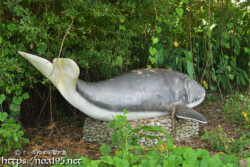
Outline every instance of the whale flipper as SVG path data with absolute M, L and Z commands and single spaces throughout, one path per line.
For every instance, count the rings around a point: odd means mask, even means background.
M 187 105 L 179 104 L 177 105 L 176 106 L 176 114 L 177 118 L 186 119 L 188 119 L 200 122 L 206 124 L 207 122 L 207 121 L 204 116 L 195 110 L 186 106 Z

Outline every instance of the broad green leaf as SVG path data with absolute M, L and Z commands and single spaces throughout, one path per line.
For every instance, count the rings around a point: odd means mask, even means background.
M 95 161 L 91 161 L 90 165 L 89 163 L 90 166 L 88 167 L 98 167 L 99 166 L 97 162 Z
M 20 105 L 22 103 L 23 99 L 21 96 L 14 96 L 13 101 L 13 103 Z
M 209 158 L 210 157 L 208 151 L 203 149 L 198 149 L 197 152 L 197 156 L 203 159 L 204 158 Z
M 230 46 L 228 42 L 223 43 L 223 44 L 228 50 L 230 47 Z
M 233 26 L 233 23 L 231 22 L 229 23 L 227 23 L 228 30 L 229 28 L 230 30 Z
M 6 98 L 5 94 L 1 94 L 0 97 L 0 103 L 1 105 Z
M 29 99 L 29 95 L 28 92 L 26 92 L 22 95 L 23 99 Z
M 245 53 L 249 53 L 250 51 L 250 49 L 246 47 L 245 46 L 244 51 Z
M 244 71 L 242 72 L 246 80 L 248 80 L 248 74 Z
M 189 76 L 192 80 L 194 77 L 193 65 L 191 61 L 189 60 L 187 60 L 187 71 L 189 75 Z
M 22 91 L 22 87 L 21 89 L 19 89 L 14 93 L 18 96 L 21 95 Z
M 184 12 L 182 8 L 176 8 L 176 12 L 179 17 L 182 18 L 183 16 L 183 12 Z
M 121 167 L 129 167 L 129 163 L 128 160 L 124 159 L 122 159 L 121 163 Z
M 123 122 L 121 121 L 116 121 L 115 123 L 118 128 L 122 128 L 123 126 Z
M 226 66 L 227 69 L 230 73 L 231 71 L 231 66 Z
M 149 51 L 152 56 L 156 55 L 157 50 L 153 47 L 151 47 L 150 46 Z
M 164 60 L 164 50 L 162 49 L 158 50 L 157 49 L 156 55 L 156 59 L 155 63 L 158 64 L 163 64 Z
M 192 61 L 192 53 L 189 51 L 184 51 L 184 53 L 186 57 L 187 60 Z
M 16 134 L 14 132 L 13 137 L 14 141 L 17 142 L 18 142 L 18 138 Z
M 195 151 L 191 148 L 187 148 L 184 153 L 183 156 L 185 160 L 183 163 L 183 167 L 185 166 L 186 167 L 190 167 L 197 166 L 197 155 Z
M 246 82 L 243 74 L 241 72 L 239 75 L 241 83 L 244 85 L 246 84 Z
M 154 156 L 153 158 L 152 156 L 152 159 L 150 156 L 149 162 L 149 166 L 152 167 L 156 167 L 157 161 Z M 157 155 L 156 157 L 158 157 Z
M 121 67 L 123 64 L 123 58 L 120 56 L 118 56 L 115 61 L 115 65 L 116 64 Z
M 182 33 L 183 31 L 181 24 L 178 24 L 176 28 L 178 33 Z
M 222 32 L 222 35 L 225 40 L 229 39 L 227 38 L 229 37 L 227 32 Z
M 126 27 L 124 25 L 120 25 L 119 28 L 121 30 L 126 31 Z
M 3 122 L 8 116 L 9 115 L 5 112 L 0 112 L 0 121 Z
M 4 81 L 2 80 L 0 80 L 0 86 L 1 88 L 4 84 Z
M 125 128 L 121 128 L 123 129 L 121 130 L 123 134 L 124 137 L 126 137 L 130 132 L 128 128 L 124 127 Z
M 25 138 L 22 138 L 22 141 L 25 143 L 29 143 L 30 142 L 29 139 Z
M 111 120 L 110 122 L 109 120 L 108 128 L 114 128 L 115 127 L 115 123 L 116 121 L 115 120 Z
M 218 155 L 216 155 L 212 157 L 209 159 L 209 167 L 211 166 L 212 167 L 221 167 L 222 165 L 222 163 Z
M 216 46 L 216 49 L 218 49 L 221 43 L 220 44 L 221 40 L 220 42 L 220 36 L 218 34 L 216 38 L 216 44 L 215 42 Z
M 174 147 L 174 145 L 172 141 L 170 140 L 168 140 L 167 145 L 169 149 L 173 149 Z
M 212 85 L 210 85 L 210 87 L 211 91 L 215 91 L 216 89 L 217 88 Z
M 16 25 L 12 23 L 11 23 L 7 25 L 8 30 L 10 31 L 14 31 L 16 29 Z
M 203 158 L 200 163 L 200 167 L 209 167 L 209 158 Z
M 15 111 L 15 112 L 20 111 L 20 105 L 13 103 L 10 105 L 10 110 Z
M 158 43 L 159 39 L 156 37 L 152 36 L 151 40 L 152 40 L 153 45 L 157 43 Z
M 222 83 L 223 89 L 225 90 L 227 86 L 227 81 L 226 76 L 223 76 L 221 81 Z
M 220 69 L 219 69 L 215 71 L 217 72 L 215 73 L 219 74 L 224 73 L 224 71 Z
M 14 124 L 15 122 L 14 118 L 12 117 L 10 117 L 8 121 L 9 124 Z M 19 126 L 20 126 L 20 125 L 19 124 Z
M 221 155 L 222 159 L 223 162 L 229 164 L 229 163 L 232 164 L 232 167 L 237 166 L 238 166 L 238 160 L 237 156 L 233 154 L 229 155 L 225 154 L 226 155 Z
M 0 44 L 1 44 L 3 40 L 1 36 L 0 37 Z
M 228 75 L 230 80 L 233 80 L 234 79 L 234 75 L 232 74 L 230 74 Z
M 159 33 L 162 31 L 162 30 L 160 26 L 155 26 L 155 28 L 158 34 Z
M 227 61 L 229 58 L 229 57 L 230 56 L 226 55 L 224 56 Z
M 5 130 L 2 132 L 2 136 L 5 138 L 10 136 L 10 132 Z
M 100 148 L 100 150 L 103 156 L 105 156 L 109 154 L 111 150 L 111 147 L 108 145 L 103 144 Z
M 120 22 L 123 23 L 125 21 L 125 17 L 123 15 L 119 15 Z

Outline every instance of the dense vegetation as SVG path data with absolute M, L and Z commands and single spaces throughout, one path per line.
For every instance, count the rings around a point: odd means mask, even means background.
M 23 58 L 17 54 L 19 50 L 37 54 L 49 59 L 57 58 L 57 56 L 70 58 L 76 61 L 82 71 L 81 76 L 84 80 L 93 81 L 104 79 L 132 69 L 141 68 L 171 68 L 188 74 L 192 78 L 199 82 L 209 91 L 219 92 L 223 99 L 223 92 L 230 92 L 234 90 L 243 90 L 249 83 L 248 75 L 250 50 L 249 45 L 249 10 L 248 1 L 234 3 L 228 0 L 220 0 L 216 1 L 208 0 L 174 0 L 170 1 L 158 0 L 137 1 L 129 0 L 106 0 L 102 1 L 94 0 L 63 0 L 59 1 L 49 0 L 5 0 L 0 2 L 0 144 L 0 155 L 13 148 L 20 148 L 22 142 L 29 142 L 23 136 L 23 132 L 17 122 L 23 100 L 31 98 L 26 88 L 32 87 L 38 83 L 49 86 L 51 92 L 51 84 Z M 239 105 L 231 110 L 227 110 L 228 121 L 238 122 L 247 129 L 249 128 L 249 118 L 250 112 L 247 105 L 248 97 L 241 98 L 242 94 L 237 94 L 237 98 L 230 97 L 232 101 L 226 101 L 224 109 L 228 109 L 232 106 Z M 245 103 L 244 112 L 240 110 L 241 104 L 237 103 L 238 98 Z M 208 155 L 203 151 L 192 152 L 198 156 Z M 62 45 L 62 54 L 59 53 Z M 212 139 L 208 134 L 207 139 Z M 105 153 L 104 158 L 108 158 Z M 215 157 L 215 162 L 219 159 Z
M 160 140 L 159 139 L 157 145 L 151 148 L 145 148 L 138 143 L 138 139 L 141 137 L 147 137 L 148 139 L 152 139 L 157 138 L 157 136 L 145 135 L 141 136 L 136 134 L 140 131 L 146 131 L 157 132 L 165 134 L 165 132 L 163 128 L 155 126 L 142 126 L 132 129 L 130 124 L 128 124 L 126 116 L 118 115 L 115 119 L 109 122 L 109 128 L 115 129 L 115 132 L 112 137 L 112 145 L 116 150 L 114 155 L 110 156 L 111 148 L 109 145 L 103 145 L 99 148 L 103 156 L 98 160 L 91 160 L 85 157 L 74 157 L 82 160 L 81 163 L 83 165 L 75 165 L 75 166 L 98 167 L 98 166 L 105 167 L 113 166 L 116 167 L 127 167 L 131 166 L 136 167 L 174 167 L 178 166 L 189 167 L 197 167 L 201 166 L 206 167 L 218 167 L 222 166 L 233 167 L 231 166 L 238 167 L 238 160 L 237 156 L 233 154 L 225 155 L 216 154 L 216 155 L 210 157 L 210 156 L 207 150 L 201 149 L 195 150 L 189 147 L 182 148 L 173 144 L 173 139 L 166 134 L 166 137 L 170 139 L 165 143 Z M 60 167 L 64 166 L 69 167 L 73 165 L 68 161 L 69 157 L 67 157 L 57 164 L 59 165 L 53 165 L 53 167 Z M 250 157 L 246 160 L 250 163 Z M 124 113 L 128 113 L 126 110 Z

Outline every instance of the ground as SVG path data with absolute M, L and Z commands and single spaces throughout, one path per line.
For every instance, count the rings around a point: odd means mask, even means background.
M 55 122 L 49 126 L 42 128 L 26 128 L 26 137 L 30 140 L 30 144 L 24 144 L 23 148 L 9 153 L 10 157 L 24 159 L 30 159 L 39 158 L 50 159 L 56 156 L 51 153 L 47 152 L 53 150 L 59 151 L 56 153 L 61 155 L 64 150 L 70 157 L 76 154 L 87 157 L 91 159 L 98 159 L 101 155 L 99 149 L 100 145 L 93 143 L 86 142 L 82 137 L 83 135 L 83 127 L 80 121 L 73 121 L 70 124 L 66 122 L 61 121 Z M 206 124 L 200 124 L 200 132 L 198 137 L 183 140 L 179 141 L 175 141 L 175 145 L 185 146 L 189 146 L 195 149 L 202 148 L 208 150 L 212 155 L 216 153 L 211 149 L 206 141 L 201 140 L 201 135 L 204 134 L 204 127 L 209 131 L 210 130 L 216 129 L 220 124 L 223 129 L 226 132 L 232 137 L 239 138 L 239 134 L 235 133 L 235 129 L 239 129 L 244 130 L 239 127 L 226 121 L 223 113 L 222 106 L 223 102 L 221 100 L 213 101 L 213 102 L 206 100 L 202 104 L 195 108 L 198 111 L 204 115 L 207 119 L 208 123 Z M 47 151 L 44 156 L 42 152 L 36 151 Z

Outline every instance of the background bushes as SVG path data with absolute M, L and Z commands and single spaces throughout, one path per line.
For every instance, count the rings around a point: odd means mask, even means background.
M 27 87 L 32 87 L 38 83 L 51 86 L 46 79 L 17 53 L 18 50 L 38 54 L 45 58 L 52 59 L 58 56 L 63 37 L 72 22 L 74 22 L 64 42 L 61 57 L 67 57 L 76 61 L 82 70 L 81 78 L 87 81 L 95 81 L 110 77 L 132 69 L 149 67 L 170 68 L 189 74 L 191 78 L 198 80 L 207 89 L 213 91 L 220 89 L 227 91 L 242 88 L 248 84 L 249 54 L 249 38 L 247 2 L 235 3 L 228 1 L 178 0 L 166 1 L 160 0 L 136 1 L 124 0 L 120 1 L 110 0 L 101 1 L 89 0 L 72 1 L 68 0 L 55 1 L 51 0 L 6 0 L 0 2 L 0 94 L 1 110 L 7 111 L 13 116 L 18 116 L 20 109 L 20 105 L 24 99 L 28 99 Z

